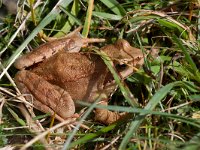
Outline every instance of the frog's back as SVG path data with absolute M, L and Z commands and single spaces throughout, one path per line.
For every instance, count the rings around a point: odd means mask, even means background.
M 73 99 L 88 99 L 90 102 L 90 95 L 93 91 L 97 91 L 97 88 L 101 86 L 102 85 L 104 81 L 102 81 L 106 75 L 106 67 L 105 65 L 99 56 L 93 54 L 85 53 L 67 53 L 63 51 L 53 56 L 47 60 L 42 63 L 36 68 L 33 71 L 44 78 L 45 80 L 64 89 L 70 94 Z

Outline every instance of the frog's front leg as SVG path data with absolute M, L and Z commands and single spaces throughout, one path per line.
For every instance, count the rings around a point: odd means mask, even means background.
M 14 65 L 15 65 L 16 68 L 21 70 L 22 69 L 26 68 L 34 64 L 41 62 L 46 59 L 47 59 L 62 50 L 66 50 L 66 52 L 78 52 L 82 49 L 80 48 L 87 46 L 88 43 L 104 42 L 105 40 L 106 39 L 92 38 L 84 38 L 80 35 L 79 30 L 75 31 L 71 33 L 70 33 L 65 37 L 53 40 L 43 44 L 37 48 L 30 52 L 22 56 L 16 60 Z
M 56 111 L 57 116 L 56 118 L 61 121 L 64 119 L 71 117 L 74 114 L 75 110 L 75 106 L 73 101 L 71 97 L 68 93 L 68 92 L 58 87 L 51 84 L 36 74 L 29 71 L 23 70 L 24 71 L 19 71 L 15 77 L 15 80 L 18 87 L 23 94 L 30 94 L 33 96 L 25 96 L 28 101 L 33 103 L 34 106 L 41 111 L 46 113 L 50 112 L 52 116 Z

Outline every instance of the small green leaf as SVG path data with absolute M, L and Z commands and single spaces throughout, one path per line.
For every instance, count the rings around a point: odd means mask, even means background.
M 12 109 L 7 106 L 8 111 L 9 111 L 16 120 L 20 125 L 25 126 L 27 124 L 23 121 L 25 120 L 23 120 L 20 118 L 19 118 L 18 114 L 16 114 Z
M 51 116 L 51 113 L 45 113 L 47 114 L 37 116 L 33 118 L 34 122 L 36 120 L 42 119 L 46 117 Z
M 121 20 L 122 18 L 122 16 L 112 14 L 101 12 L 93 12 L 93 15 L 100 18 L 104 19 L 113 20 Z
M 99 0 L 106 5 L 110 10 L 111 8 L 111 12 L 112 10 L 115 14 L 123 16 L 126 15 L 126 10 L 122 7 L 118 1 L 114 0 Z

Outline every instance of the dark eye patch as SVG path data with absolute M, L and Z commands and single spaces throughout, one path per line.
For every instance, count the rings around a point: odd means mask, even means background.
M 114 67 L 118 70 L 123 70 L 128 66 L 125 64 L 118 64 Z

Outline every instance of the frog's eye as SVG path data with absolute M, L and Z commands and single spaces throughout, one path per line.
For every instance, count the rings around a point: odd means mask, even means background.
M 82 43 L 79 42 L 78 44 L 75 40 L 70 39 L 72 40 L 69 40 L 69 42 L 65 44 L 64 50 L 68 52 L 79 52 L 81 48 L 82 44 Z
M 65 44 L 64 50 L 67 51 L 72 51 L 74 49 L 75 45 L 75 41 L 73 40 L 69 40 L 69 42 Z
M 118 64 L 115 66 L 118 71 L 119 69 L 122 70 L 126 68 L 128 66 L 125 64 Z

